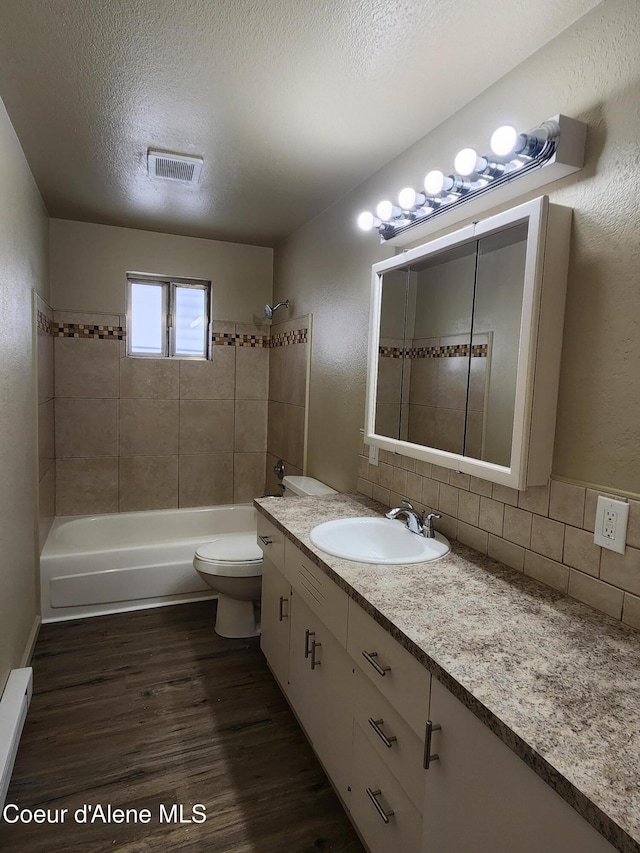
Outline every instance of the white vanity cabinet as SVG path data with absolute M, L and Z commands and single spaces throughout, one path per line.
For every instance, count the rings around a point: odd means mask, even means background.
M 426 781 L 422 853 L 491 851 L 501 853 L 615 853 L 615 849 L 457 699 L 433 678 L 431 696 L 430 719 L 442 728 L 432 734 L 432 753 L 438 755 L 425 773 Z
M 284 693 L 288 694 L 290 634 L 291 614 L 291 587 L 279 568 L 265 556 L 263 564 L 261 610 L 261 648 L 275 677 Z

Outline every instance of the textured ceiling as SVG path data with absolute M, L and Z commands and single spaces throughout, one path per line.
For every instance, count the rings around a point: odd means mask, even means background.
M 271 246 L 339 198 L 596 5 L 598 0 L 385 0 L 115 0 L 0 0 L 0 92 L 51 216 Z M 198 186 L 152 181 L 146 175 L 147 147 L 204 156 L 204 169 Z

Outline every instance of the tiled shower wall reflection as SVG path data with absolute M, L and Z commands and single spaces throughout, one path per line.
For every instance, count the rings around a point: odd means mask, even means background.
M 273 470 L 277 460 L 283 459 L 287 474 L 302 474 L 305 467 L 305 419 L 311 325 L 311 315 L 299 318 L 273 324 L 271 328 L 269 372 L 268 433 L 266 479 L 267 493 L 278 493 L 278 481 Z
M 74 515 L 245 502 L 264 492 L 267 441 L 268 349 L 269 327 L 219 322 L 215 323 L 212 361 L 125 358 L 124 316 L 56 311 L 54 318 L 56 465 L 56 515 Z
M 55 489 L 56 485 L 54 449 L 54 345 L 52 336 L 53 320 L 53 310 L 35 293 L 35 307 L 37 378 L 37 401 L 39 465 L 39 535 L 40 549 L 43 546 L 55 515 Z

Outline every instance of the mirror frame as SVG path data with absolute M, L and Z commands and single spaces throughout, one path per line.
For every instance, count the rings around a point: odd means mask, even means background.
M 530 486 L 546 484 L 551 471 L 558 389 L 572 209 L 549 204 L 547 196 L 543 196 L 483 220 L 373 265 L 372 278 L 365 425 L 365 444 L 482 478 L 489 481 L 522 490 Z M 525 222 L 528 226 L 520 332 L 510 464 L 504 466 L 378 434 L 375 429 L 381 310 L 382 285 L 384 274 L 408 266 L 417 261 Z

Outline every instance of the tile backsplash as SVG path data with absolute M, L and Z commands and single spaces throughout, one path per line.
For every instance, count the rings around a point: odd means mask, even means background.
M 606 493 L 553 479 L 545 486 L 534 487 L 522 492 L 468 475 L 381 450 L 378 467 L 368 462 L 368 448 L 360 441 L 358 492 L 389 506 L 398 506 L 402 499 L 408 499 L 420 510 L 436 511 L 443 516 L 435 525 L 446 536 L 461 542 L 636 628 L 640 628 L 640 501 L 631 500 L 625 555 L 603 549 L 593 543 L 597 496 Z
M 53 311 L 38 294 L 34 294 L 34 300 L 37 376 L 38 460 L 39 486 L 39 544 L 42 549 L 55 515 L 55 487 L 54 426 L 54 348 L 52 336 L 53 324 Z

